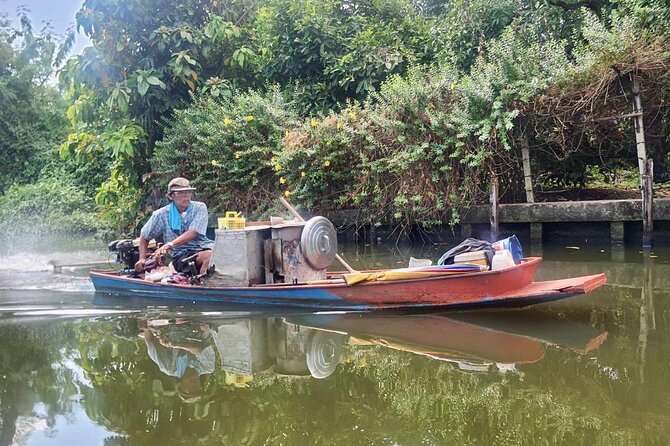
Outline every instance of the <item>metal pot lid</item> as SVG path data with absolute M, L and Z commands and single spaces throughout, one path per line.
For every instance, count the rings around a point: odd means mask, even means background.
M 343 341 L 343 336 L 339 334 L 321 331 L 317 331 L 311 338 L 306 349 L 306 363 L 312 377 L 319 379 L 324 379 L 330 376 L 335 370 L 340 361 Z
M 303 256 L 311 266 L 317 270 L 321 270 L 327 268 L 335 258 L 337 253 L 337 233 L 332 223 L 327 218 L 320 216 L 311 218 L 307 221 L 302 231 L 300 243 Z

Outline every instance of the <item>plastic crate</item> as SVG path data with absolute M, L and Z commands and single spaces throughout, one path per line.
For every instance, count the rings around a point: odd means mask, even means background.
M 238 229 L 244 229 L 246 224 L 246 219 L 243 217 L 238 217 L 239 213 L 234 211 L 227 211 L 224 217 L 218 218 L 218 228 L 221 229 L 235 230 Z

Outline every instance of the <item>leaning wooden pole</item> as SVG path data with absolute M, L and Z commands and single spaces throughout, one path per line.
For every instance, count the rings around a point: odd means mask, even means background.
M 653 242 L 653 164 L 647 159 L 644 130 L 643 113 L 639 85 L 636 76 L 630 74 L 633 96 L 634 118 L 637 156 L 640 175 L 640 185 L 642 196 L 643 247 L 651 247 Z
M 636 77 L 631 74 L 631 81 L 633 97 L 633 105 L 634 111 L 633 115 L 634 119 L 636 143 L 636 149 L 640 174 L 642 178 L 644 170 L 644 165 L 647 158 L 645 140 L 643 120 L 643 110 L 641 101 L 639 84 Z
M 492 173 L 491 176 L 490 206 L 490 237 L 492 242 L 498 240 L 499 231 L 499 227 L 498 223 L 499 219 L 498 212 L 498 176 Z

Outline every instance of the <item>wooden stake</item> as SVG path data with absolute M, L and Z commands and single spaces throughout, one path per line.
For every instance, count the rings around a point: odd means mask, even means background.
M 636 77 L 631 74 L 631 88 L 633 96 L 634 126 L 635 126 L 636 148 L 640 177 L 640 184 L 642 195 L 643 247 L 651 247 L 653 242 L 653 161 L 647 159 L 644 130 L 643 111 L 641 101 L 639 84 Z
M 529 153 L 529 146 L 527 137 L 524 135 L 522 138 L 521 142 L 523 165 L 525 187 L 526 195 L 526 199 L 527 203 L 534 203 L 534 197 L 532 181 L 531 169 Z
M 491 176 L 490 208 L 490 236 L 492 242 L 497 240 L 499 232 L 498 219 L 498 176 L 492 173 Z

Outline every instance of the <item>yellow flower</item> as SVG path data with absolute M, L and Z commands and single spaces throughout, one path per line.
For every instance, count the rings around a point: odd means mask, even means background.
M 332 140 L 327 140 L 326 142 L 326 146 L 331 146 L 332 144 Z
M 225 124 L 223 125 L 229 126 L 233 123 L 232 119 L 228 118 L 225 118 L 223 122 Z
M 324 161 L 323 165 L 326 167 L 330 166 L 331 163 L 330 160 L 325 160 L 327 161 Z
M 302 176 L 300 177 L 304 177 L 306 176 L 306 172 L 302 171 L 301 171 L 300 175 Z
M 216 160 L 211 160 L 211 165 L 215 167 L 218 166 L 219 166 L 219 162 Z
M 242 153 L 241 151 L 236 151 L 235 154 L 235 158 L 238 159 L 241 157 Z
M 275 164 L 277 162 L 277 158 L 276 157 L 272 157 L 271 159 L 271 163 Z
M 355 120 L 357 115 L 356 114 L 355 112 L 349 112 L 348 115 L 351 120 Z
M 457 84 L 454 82 L 452 82 L 450 86 L 451 91 L 452 90 L 455 89 Z
M 318 123 L 319 122 L 315 119 L 314 118 L 310 119 L 310 126 L 314 128 L 317 127 Z
M 247 115 L 245 118 L 247 122 L 253 121 L 254 120 L 254 116 L 252 115 Z
M 287 178 L 281 177 L 279 179 L 280 184 L 285 184 L 287 180 L 285 179 Z
M 284 193 L 284 194 L 287 198 L 291 196 L 289 195 L 293 194 L 288 190 L 287 189 Z
M 343 124 L 341 122 L 337 122 L 337 126 L 336 126 L 338 130 L 342 129 L 343 128 Z
M 283 167 L 279 164 L 276 164 L 274 167 L 275 171 L 279 172 L 280 171 L 281 171 Z

